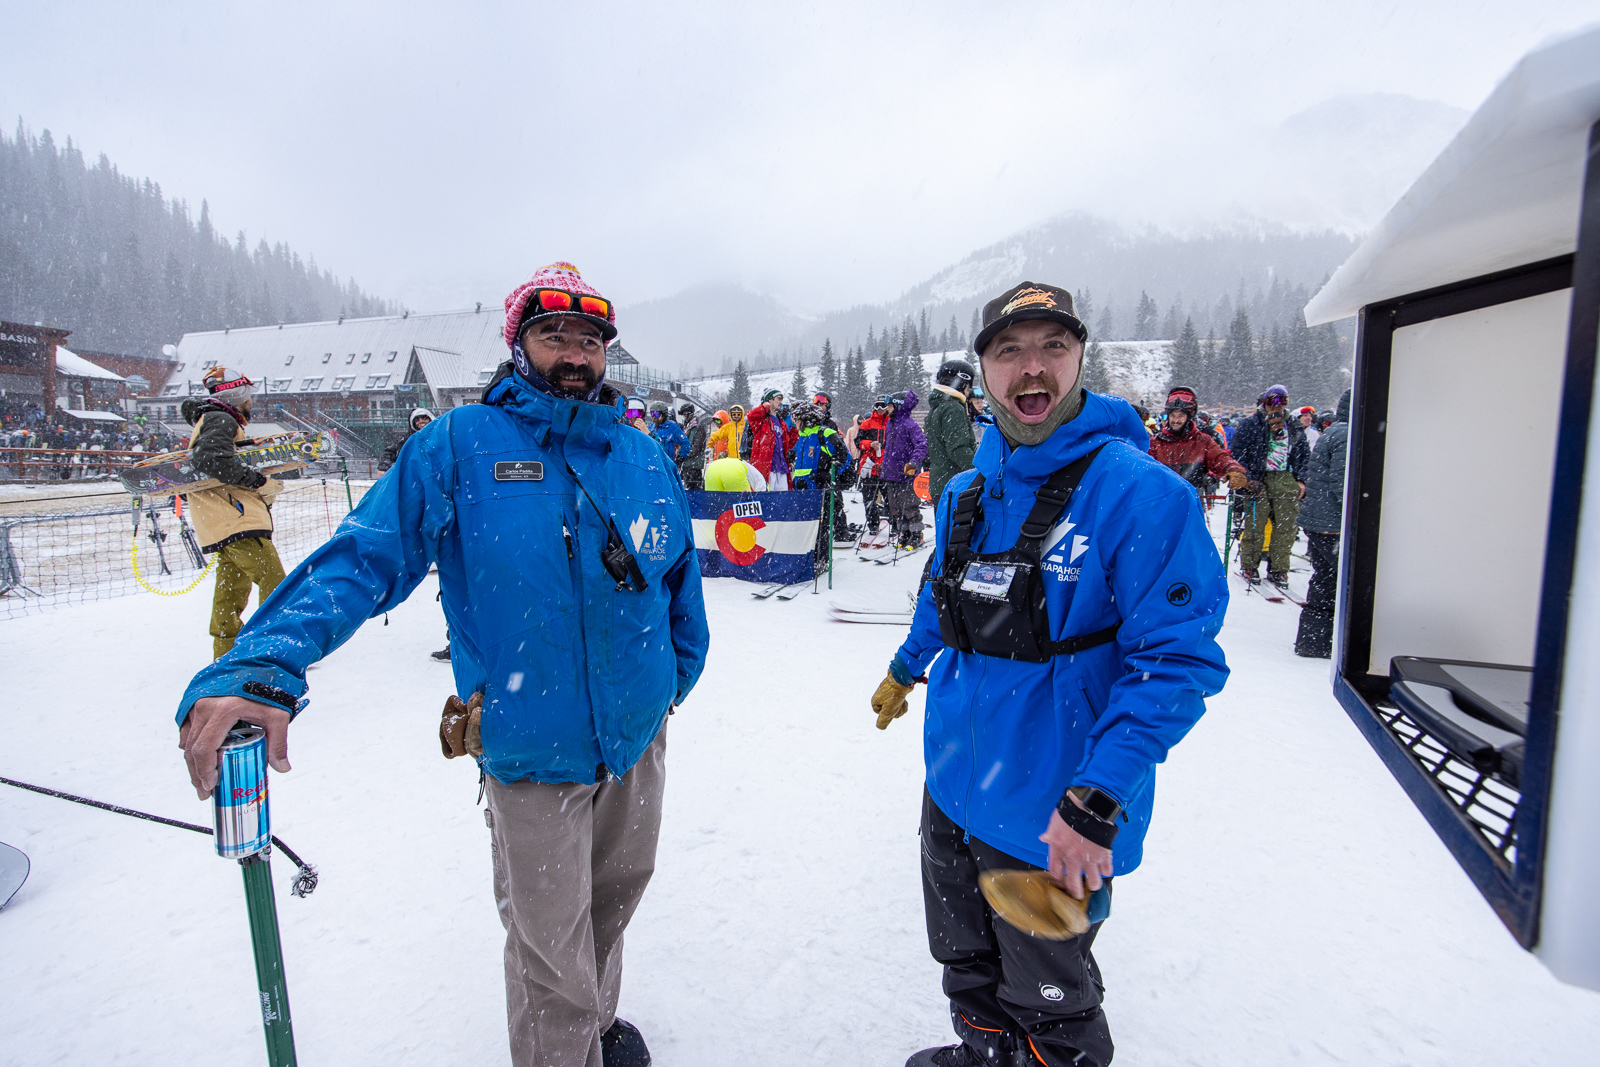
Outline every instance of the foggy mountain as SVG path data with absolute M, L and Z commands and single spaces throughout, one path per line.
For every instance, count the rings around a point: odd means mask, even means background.
M 970 339 L 974 313 L 995 294 L 1023 279 L 1059 284 L 1088 299 L 1085 317 L 1101 339 L 1173 339 L 1184 318 L 1192 319 L 1199 334 L 1226 334 L 1237 307 L 1247 307 L 1257 328 L 1284 327 L 1322 281 L 1350 254 L 1357 242 L 1351 235 L 1331 231 L 1303 234 L 1280 228 L 1238 228 L 1187 237 L 1152 229 L 1136 233 L 1085 214 L 1054 219 L 974 252 L 885 304 L 860 306 L 812 318 L 785 309 L 773 298 L 732 286 L 703 289 L 622 309 L 620 321 L 629 350 L 645 363 L 690 374 L 725 373 L 741 358 L 753 367 L 779 367 L 812 362 L 825 337 L 846 346 L 861 342 L 870 327 L 883 328 L 923 314 L 940 331 L 952 320 Z M 1136 312 L 1145 294 L 1159 311 L 1153 328 L 1140 329 Z
M 343 282 L 281 243 L 270 246 L 262 239 L 251 249 L 242 230 L 233 241 L 213 229 L 208 206 L 203 200 L 196 220 L 186 202 L 165 197 L 158 183 L 121 174 L 103 153 L 91 166 L 70 138 L 59 148 L 48 130 L 34 137 L 19 123 L 14 138 L 0 137 L 0 318 L 69 329 L 73 348 L 150 356 L 189 331 L 397 313 L 395 305 L 363 292 L 354 281 Z
M 1091 297 L 1089 320 L 1101 339 L 1139 339 L 1134 313 L 1144 293 L 1158 306 L 1163 337 L 1175 302 L 1201 336 L 1227 334 L 1235 309 L 1244 304 L 1258 330 L 1289 329 L 1300 289 L 1308 298 L 1463 124 L 1468 112 L 1443 103 L 1390 93 L 1346 95 L 1325 100 L 1216 150 L 1208 158 L 1174 160 L 1175 177 L 1130 176 L 1130 180 L 1163 191 L 1149 218 L 1212 218 L 1212 226 L 1129 226 L 1082 211 L 1066 212 L 981 249 L 932 275 L 891 301 L 811 316 L 785 307 L 772 297 L 731 285 L 715 287 L 712 302 L 684 301 L 703 313 L 697 318 L 677 305 L 683 295 L 624 308 L 627 343 L 644 361 L 687 373 L 726 373 L 739 358 L 754 366 L 785 366 L 814 361 L 824 337 L 845 348 L 862 341 L 870 324 L 880 329 L 923 314 L 940 330 L 953 318 L 970 335 L 972 311 L 1001 290 L 1023 279 L 1055 283 Z M 1190 200 L 1184 170 L 1205 175 L 1192 185 L 1214 186 L 1218 171 L 1234 174 L 1225 201 Z

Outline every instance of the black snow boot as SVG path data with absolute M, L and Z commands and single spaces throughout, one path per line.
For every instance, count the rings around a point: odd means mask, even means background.
M 1033 1063 L 1031 1056 L 1025 1059 L 1018 1054 L 1016 1042 L 1008 1035 L 1003 1035 L 998 1047 L 991 1050 L 993 1055 L 989 1057 L 965 1043 L 921 1050 L 907 1060 L 906 1067 L 1011 1067 L 1015 1064 Z
M 652 1061 L 641 1033 L 636 1027 L 620 1018 L 614 1018 L 613 1024 L 601 1035 L 602 1057 L 603 1067 L 649 1067 Z
M 431 653 L 431 658 L 437 661 L 445 662 L 449 662 L 451 658 L 449 644 L 444 649 Z

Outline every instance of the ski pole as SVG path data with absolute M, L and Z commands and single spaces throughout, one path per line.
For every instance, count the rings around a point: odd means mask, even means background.
M 1224 569 L 1225 575 L 1230 562 L 1233 533 L 1234 498 L 1232 492 L 1229 493 L 1227 519 L 1225 530 Z
M 828 517 L 827 532 L 828 554 L 828 589 L 832 590 L 833 575 L 834 537 L 833 533 L 834 521 L 833 475 L 830 468 L 828 492 L 828 502 L 827 511 Z

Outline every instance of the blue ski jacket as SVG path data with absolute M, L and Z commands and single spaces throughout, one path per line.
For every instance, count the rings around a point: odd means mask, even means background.
M 1147 454 L 1149 435 L 1128 403 L 1089 392 L 1079 415 L 1038 446 L 1013 449 L 1001 433 L 986 433 L 975 457 L 975 470 L 983 473 L 982 514 L 970 544 L 975 552 L 1001 552 L 1014 546 L 1039 488 L 1051 474 L 1097 447 L 1105 446 L 1083 477 L 1063 517 L 1047 536 L 1041 553 L 1053 640 L 1089 634 L 1121 622 L 1115 641 L 1040 664 L 945 649 L 930 586 L 924 588 L 893 668 L 904 679 L 929 671 L 924 742 L 928 791 L 943 812 L 972 835 L 1011 855 L 1044 867 L 1048 848 L 1038 839 L 1067 786 L 1097 786 L 1120 801 L 1126 815 L 1112 849 L 1115 875 L 1137 868 L 1152 808 L 1155 767 L 1204 713 L 1204 698 L 1221 690 L 1228 671 L 1216 639 L 1228 604 L 1224 571 L 1192 487 Z M 975 477 L 971 470 L 954 475 L 937 505 L 934 574 L 942 568 L 954 499 Z
M 674 420 L 669 417 L 665 422 L 652 428 L 650 435 L 656 439 L 671 461 L 676 465 L 688 454 L 689 441 L 681 426 Z
M 231 651 L 195 675 L 176 713 L 180 724 L 198 697 L 250 694 L 249 683 L 303 696 L 306 668 L 341 646 L 365 620 L 400 605 L 437 562 L 457 695 L 483 692 L 483 768 L 498 780 L 590 783 L 627 772 L 654 739 L 671 707 L 685 699 L 701 674 L 709 639 L 687 497 L 658 444 L 624 423 L 608 395 L 591 404 L 553 397 L 506 373 L 486 391 L 483 403 L 453 409 L 407 441 L 391 471 L 374 485 L 331 537 L 290 573 L 245 625 Z M 618 590 L 599 558 L 612 522 L 642 570 L 646 591 Z
M 820 425 L 798 431 L 794 456 L 793 489 L 815 488 L 819 484 L 825 484 L 829 470 L 835 471 L 835 481 L 850 471 L 852 462 L 841 435 L 831 427 Z

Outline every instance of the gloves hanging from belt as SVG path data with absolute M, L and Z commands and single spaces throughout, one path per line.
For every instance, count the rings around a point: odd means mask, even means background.
M 484 755 L 481 739 L 481 717 L 483 693 L 473 693 L 469 701 L 465 702 L 453 694 L 448 697 L 442 714 L 439 733 L 443 754 L 447 759 L 469 754 L 476 758 Z

